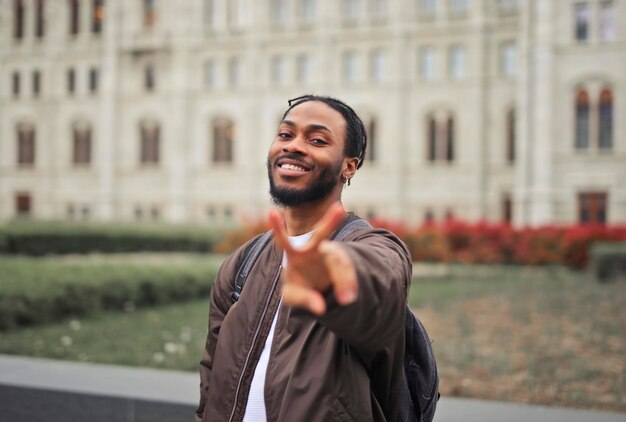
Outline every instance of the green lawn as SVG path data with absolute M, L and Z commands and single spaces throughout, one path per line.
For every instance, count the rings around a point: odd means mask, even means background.
M 411 288 L 410 302 L 430 333 L 440 372 L 442 393 L 450 395 L 626 411 L 626 360 L 626 283 L 600 284 L 589 281 L 584 273 L 574 273 L 561 269 L 532 269 L 502 268 L 479 274 L 460 268 L 446 277 L 421 277 Z M 3 332 L 0 352 L 51 358 L 196 371 L 206 333 L 207 299 L 194 302 L 119 313 L 100 313 L 87 319 L 69 319 L 60 323 Z

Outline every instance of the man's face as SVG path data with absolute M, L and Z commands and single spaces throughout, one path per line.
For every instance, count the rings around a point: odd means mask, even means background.
M 332 193 L 334 189 L 341 189 L 341 173 L 344 167 L 345 121 L 340 113 L 324 103 L 316 101 L 307 101 L 293 108 L 279 126 L 277 135 L 269 149 L 267 165 L 272 199 L 277 205 L 291 207 L 324 198 Z

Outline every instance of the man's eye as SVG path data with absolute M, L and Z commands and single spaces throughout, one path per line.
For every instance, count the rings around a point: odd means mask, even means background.
M 318 138 L 314 138 L 310 140 L 311 143 L 315 145 L 326 145 L 327 143 L 324 139 Z
M 278 135 L 279 138 L 286 139 L 290 139 L 291 137 L 292 136 L 288 133 L 284 132 L 279 132 Z

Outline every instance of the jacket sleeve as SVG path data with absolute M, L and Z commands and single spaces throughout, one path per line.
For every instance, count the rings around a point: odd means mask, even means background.
M 214 354 L 222 323 L 232 303 L 231 297 L 235 267 L 238 260 L 238 254 L 233 254 L 224 261 L 218 273 L 211 289 L 210 297 L 208 331 L 205 347 L 199 366 L 200 380 L 200 401 L 196 413 L 195 421 L 200 422 L 202 418 L 210 385 Z
M 375 353 L 389 345 L 403 330 L 405 319 L 405 311 L 412 273 L 412 262 L 406 245 L 394 235 L 386 230 L 375 229 L 356 234 L 342 244 L 354 263 L 356 269 L 358 282 L 358 296 L 354 303 L 347 305 L 338 305 L 331 291 L 327 295 L 327 312 L 319 321 L 346 341 L 358 352 L 365 355 Z

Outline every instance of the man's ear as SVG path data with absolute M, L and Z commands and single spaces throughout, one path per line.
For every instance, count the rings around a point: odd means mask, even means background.
M 346 180 L 350 180 L 354 175 L 357 169 L 358 164 L 360 160 L 356 157 L 350 157 L 344 159 L 344 167 L 342 173 L 342 177 L 346 179 Z

